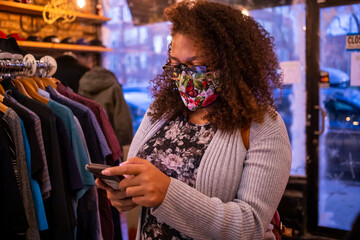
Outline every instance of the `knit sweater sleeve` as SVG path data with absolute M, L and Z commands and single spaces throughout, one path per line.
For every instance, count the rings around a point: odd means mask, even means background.
M 291 150 L 286 131 L 282 130 L 266 131 L 259 130 L 254 134 L 250 134 L 250 147 L 245 160 L 237 193 L 233 200 L 228 202 L 222 202 L 219 198 L 206 196 L 197 190 L 178 180 L 172 178 L 165 198 L 161 205 L 154 209 L 152 212 L 159 222 L 163 222 L 192 238 L 199 239 L 262 239 L 265 231 L 279 203 L 286 186 L 289 175 L 291 162 Z
M 144 139 L 148 133 L 151 123 L 148 113 L 151 110 L 149 109 L 148 109 L 144 116 L 142 121 L 137 131 L 136 132 L 134 137 L 130 145 L 128 156 L 128 159 L 132 157 L 135 157 L 140 148 L 141 147 L 144 140 Z

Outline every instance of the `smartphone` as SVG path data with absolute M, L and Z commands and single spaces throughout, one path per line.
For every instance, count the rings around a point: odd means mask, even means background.
M 85 168 L 89 171 L 96 177 L 100 179 L 106 184 L 115 190 L 119 190 L 119 186 L 118 185 L 121 180 L 124 179 L 124 176 L 108 176 L 104 175 L 101 173 L 103 170 L 112 166 L 102 164 L 98 164 L 92 163 L 90 164 L 86 164 Z

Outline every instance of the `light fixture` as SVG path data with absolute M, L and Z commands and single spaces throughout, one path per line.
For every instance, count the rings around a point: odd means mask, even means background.
M 354 121 L 353 124 L 354 125 L 358 126 L 359 124 L 359 122 L 358 121 Z
M 85 0 L 77 0 L 77 3 L 78 7 L 83 8 L 85 5 Z
M 346 117 L 346 121 L 350 121 L 350 117 Z

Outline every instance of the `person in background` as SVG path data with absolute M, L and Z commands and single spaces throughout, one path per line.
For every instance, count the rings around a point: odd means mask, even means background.
M 126 155 L 133 136 L 132 120 L 129 108 L 124 98 L 122 87 L 118 82 L 116 76 L 108 70 L 104 68 L 96 66 L 82 76 L 79 82 L 79 86 L 78 93 L 97 102 L 105 109 L 116 136 L 122 148 L 124 156 L 123 159 L 126 159 Z
M 123 94 L 122 87 L 118 82 L 116 77 L 113 73 L 106 69 L 98 66 L 96 66 L 95 55 L 92 53 L 76 53 L 68 52 L 63 55 L 56 58 L 58 68 L 54 76 L 73 90 L 74 92 L 91 99 L 100 104 L 108 115 L 109 121 L 114 131 L 123 153 L 123 159 L 125 159 L 133 136 L 132 120 L 130 111 Z
M 60 56 L 56 58 L 57 66 L 57 70 L 53 76 L 55 78 L 59 80 L 67 86 L 71 88 L 75 93 L 78 93 L 79 83 L 80 78 L 88 71 L 91 69 L 77 60 L 75 55 L 71 53 L 67 53 L 65 54 Z
M 120 166 L 104 169 L 103 175 L 123 175 L 127 176 L 119 184 L 120 191 L 115 191 L 100 180 L 96 180 L 98 187 L 105 189 L 112 205 L 121 212 L 128 211 L 138 205 L 142 206 L 137 235 L 137 239 L 252 239 L 275 238 L 270 223 L 285 189 L 289 177 L 291 164 L 291 148 L 285 124 L 275 108 L 273 96 L 273 88 L 281 88 L 282 79 L 272 37 L 252 18 L 229 6 L 213 2 L 185 0 L 172 5 L 165 10 L 166 17 L 172 24 L 171 31 L 172 41 L 169 51 L 169 57 L 162 73 L 151 81 L 151 90 L 154 100 L 144 118 L 131 144 L 128 160 Z
M 96 62 L 97 62 L 96 55 L 93 53 L 76 53 L 75 55 L 77 60 L 82 64 L 90 69 L 91 69 L 97 65 Z

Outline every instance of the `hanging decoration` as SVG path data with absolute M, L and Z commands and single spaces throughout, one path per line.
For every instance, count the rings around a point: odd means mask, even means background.
M 73 3 L 68 1 L 69 0 L 50 0 L 50 1 L 45 7 L 42 14 L 43 16 L 44 21 L 48 24 L 52 24 L 57 20 L 61 18 L 63 18 L 62 23 L 72 22 L 74 21 L 76 17 L 73 12 L 74 8 Z

